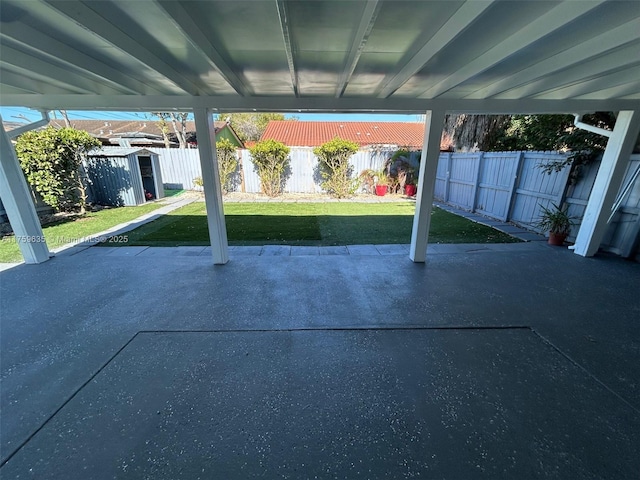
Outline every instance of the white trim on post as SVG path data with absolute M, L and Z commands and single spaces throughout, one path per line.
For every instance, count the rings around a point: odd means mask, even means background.
M 618 115 L 614 129 L 608 141 L 582 221 L 576 240 L 573 252 L 584 257 L 592 256 L 597 252 L 607 229 L 609 216 L 617 194 L 623 181 L 629 158 L 633 150 L 640 131 L 640 110 L 634 111 L 620 111 Z
M 425 262 L 432 207 L 434 196 L 437 168 L 440 152 L 441 138 L 445 113 L 444 109 L 440 111 L 428 110 L 426 114 L 424 139 L 419 172 L 418 190 L 416 200 L 416 209 L 413 224 L 410 249 L 410 259 L 417 263 Z
M 202 174 L 208 225 L 214 263 L 218 265 L 226 264 L 229 260 L 228 253 L 228 244 L 222 197 L 215 142 L 215 133 L 213 119 L 211 110 L 206 108 L 193 108 Z
M 28 264 L 38 264 L 49 260 L 50 256 L 33 200 L 14 148 L 3 126 L 0 133 L 0 196 L 24 260 Z

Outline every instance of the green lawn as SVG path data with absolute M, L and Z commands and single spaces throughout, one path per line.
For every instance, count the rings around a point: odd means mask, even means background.
M 362 203 L 231 203 L 225 205 L 227 231 L 230 245 L 262 245 L 267 244 L 316 245 L 380 244 L 410 243 L 414 205 L 405 203 L 366 204 Z M 128 233 L 129 243 L 103 244 L 110 246 L 140 245 L 159 246 L 209 245 L 209 241 L 204 202 L 198 202 L 186 206 Z M 518 240 L 489 227 L 475 223 L 434 207 L 429 241 L 439 243 L 499 243 L 518 242 Z
M 43 227 L 43 231 L 48 247 L 52 249 L 88 236 L 104 231 L 121 223 L 129 221 L 163 206 L 159 203 L 150 203 L 135 207 L 122 207 L 102 210 L 98 212 L 92 212 L 81 218 L 73 220 L 68 220 Z M 0 242 L 0 263 L 21 261 L 22 257 L 15 236 L 6 236 Z

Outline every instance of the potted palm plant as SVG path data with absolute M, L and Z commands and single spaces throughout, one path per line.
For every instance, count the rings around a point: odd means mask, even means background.
M 549 238 L 548 243 L 551 245 L 555 245 L 562 246 L 571 229 L 572 225 L 574 224 L 573 219 L 568 213 L 568 206 L 561 208 L 552 202 L 552 208 L 550 208 L 540 205 L 542 214 L 539 221 L 535 224 L 542 230 L 549 233 Z
M 415 169 L 408 169 L 407 175 L 407 179 L 405 185 L 405 192 L 407 196 L 412 197 L 416 195 L 417 191 L 417 177 Z
M 388 177 L 385 171 L 381 169 L 381 171 L 376 172 L 375 179 L 375 191 L 377 196 L 385 196 L 387 192 L 388 184 Z

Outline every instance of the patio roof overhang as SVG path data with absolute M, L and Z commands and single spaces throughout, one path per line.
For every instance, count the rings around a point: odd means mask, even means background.
M 210 114 L 216 111 L 355 112 L 430 112 L 425 139 L 439 137 L 440 121 L 445 112 L 492 113 L 583 113 L 595 111 L 623 112 L 608 145 L 608 165 L 594 189 L 595 200 L 587 210 L 575 252 L 585 255 L 595 254 L 610 205 L 622 179 L 620 159 L 629 154 L 640 129 L 640 9 L 636 0 L 526 1 L 477 0 L 469 1 L 259 1 L 234 1 L 96 0 L 90 1 L 2 0 L 0 15 L 0 105 L 40 109 L 129 110 L 193 110 L 198 130 L 211 129 Z M 15 229 L 27 224 L 28 237 L 39 234 L 34 221 L 26 221 L 24 201 L 30 201 L 23 188 L 12 147 L 3 134 L 2 164 L 6 181 L 0 182 L 3 200 Z M 412 244 L 412 260 L 424 261 L 437 148 L 425 151 Z M 203 143 L 200 147 L 209 212 L 222 212 L 214 151 Z M 226 234 L 221 230 L 211 238 L 224 244 L 214 254 L 217 264 L 226 262 Z M 30 261 L 42 261 L 49 253 L 41 248 L 24 256 Z M 210 228 L 224 228 L 224 222 L 210 217 Z

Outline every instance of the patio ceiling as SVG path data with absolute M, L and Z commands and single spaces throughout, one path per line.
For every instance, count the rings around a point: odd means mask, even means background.
M 226 110 L 333 111 L 381 111 L 413 112 L 434 109 L 474 112 L 579 112 L 599 110 L 639 110 L 640 102 L 640 7 L 637 1 L 389 1 L 226 1 L 98 0 L 87 1 L 1 0 L 0 59 L 0 104 L 44 108 L 137 110 L 207 108 Z

